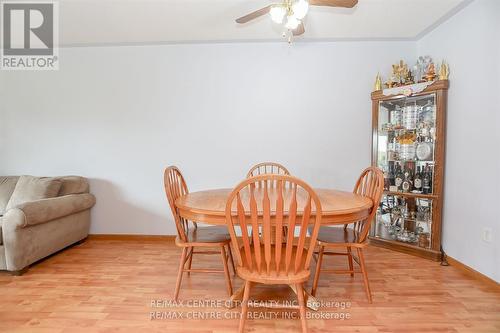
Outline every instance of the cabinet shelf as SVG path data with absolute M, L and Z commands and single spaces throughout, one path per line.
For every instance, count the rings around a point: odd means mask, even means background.
M 441 260 L 442 255 L 440 251 L 433 250 L 432 248 L 429 249 L 420 247 L 416 245 L 409 243 L 402 242 L 394 240 L 386 239 L 376 236 L 369 236 L 370 244 L 402 252 L 437 261 Z
M 436 161 L 428 160 L 408 159 L 400 159 L 396 160 L 390 159 L 392 160 L 387 160 L 387 162 L 397 162 L 402 163 L 411 162 L 423 164 L 427 164 L 434 165 Z
M 437 199 L 438 197 L 437 195 L 429 194 L 423 194 L 407 192 L 399 192 L 387 191 L 383 191 L 384 195 L 402 196 L 405 197 L 423 198 L 426 199 Z

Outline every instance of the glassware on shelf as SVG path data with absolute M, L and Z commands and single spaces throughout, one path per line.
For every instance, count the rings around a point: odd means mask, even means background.
M 408 104 L 410 105 L 406 105 L 403 109 L 402 121 L 402 125 L 405 129 L 409 130 L 413 130 L 417 128 L 418 109 L 416 105 L 414 104 Z
M 418 135 L 421 137 L 428 138 L 434 140 L 435 138 L 435 127 L 436 105 L 429 99 L 424 106 L 418 106 L 418 125 L 417 123 Z
M 430 99 L 426 104 L 419 108 L 419 121 L 427 124 L 431 126 L 431 127 L 434 126 L 436 106 Z
M 387 142 L 387 162 L 391 161 L 395 161 L 399 159 L 399 157 L 397 153 L 398 147 L 397 139 L 395 134 L 396 133 L 392 132 L 388 135 Z
M 398 195 L 388 194 L 383 197 L 381 208 L 378 208 L 375 229 L 376 231 L 375 236 L 385 239 L 393 240 L 418 246 L 420 246 L 421 241 L 427 248 L 431 245 L 425 243 L 424 239 L 430 239 L 431 225 L 432 216 L 431 215 L 431 199 L 408 198 Z M 425 234 L 428 236 L 420 237 L 421 234 Z
M 402 232 L 398 233 L 396 238 L 400 241 L 405 242 L 409 242 L 410 238 L 409 233 L 407 230 L 403 230 Z
M 399 134 L 398 140 L 397 140 L 399 144 L 397 151 L 400 160 L 413 160 L 415 159 L 416 149 L 415 142 L 416 138 L 416 134 L 412 132 L 406 132 L 400 135 Z
M 416 151 L 416 147 L 414 143 L 412 144 L 402 144 L 400 145 L 399 158 L 401 160 L 414 160 L 415 158 Z
M 384 123 L 383 125 L 382 123 L 381 130 L 383 132 L 388 132 L 393 130 L 393 127 L 391 123 Z
M 423 122 L 419 122 L 417 125 L 417 133 L 419 137 L 430 137 L 431 135 L 431 128 L 428 124 Z
M 427 222 L 430 220 L 431 216 L 430 211 L 430 207 L 419 205 L 417 209 L 416 216 L 416 220 L 419 221 L 423 222 Z
M 398 129 L 401 128 L 403 119 L 403 112 L 400 106 L 398 105 L 397 104 L 395 108 L 391 113 L 391 122 L 392 126 L 394 129 Z

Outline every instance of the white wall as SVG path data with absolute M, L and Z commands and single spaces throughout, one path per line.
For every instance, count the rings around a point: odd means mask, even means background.
M 317 186 L 351 189 L 360 171 L 370 163 L 371 102 L 370 96 L 376 71 L 386 72 L 396 60 L 414 58 L 414 42 L 367 42 L 299 43 L 290 46 L 284 43 L 178 45 L 126 47 L 74 48 L 60 50 L 61 68 L 59 72 L 1 72 L 0 101 L 0 174 L 81 175 L 91 178 L 92 191 L 97 197 L 97 204 L 92 213 L 91 233 L 174 234 L 175 230 L 162 187 L 162 169 L 169 164 L 177 164 L 184 173 L 191 190 L 233 186 L 243 178 L 250 166 L 261 161 L 270 160 L 282 162 L 296 175 Z
M 500 0 L 477 0 L 456 15 L 420 40 L 416 46 L 420 55 L 428 54 L 437 59 L 447 59 L 451 68 L 448 112 L 444 220 L 443 242 L 444 250 L 451 256 L 499 282 L 500 280 L 500 221 L 498 210 L 500 203 L 500 28 Z M 482 228 L 492 228 L 494 238 L 492 244 L 482 241 Z

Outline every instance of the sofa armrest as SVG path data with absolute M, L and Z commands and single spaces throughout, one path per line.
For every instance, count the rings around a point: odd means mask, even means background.
M 82 194 L 75 194 L 52 198 L 38 200 L 21 204 L 6 212 L 4 219 L 8 220 L 10 215 L 15 215 L 16 225 L 18 227 L 25 227 L 38 224 L 43 223 L 60 218 L 89 209 L 94 206 L 96 201 L 94 195 L 87 193 Z

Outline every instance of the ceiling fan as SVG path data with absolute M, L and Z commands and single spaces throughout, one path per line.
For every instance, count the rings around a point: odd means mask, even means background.
M 279 3 L 274 3 L 241 17 L 235 20 L 237 23 L 242 24 L 246 23 L 254 19 L 269 13 L 273 22 L 280 24 L 284 24 L 285 30 L 284 37 L 288 31 L 290 42 L 292 34 L 294 36 L 302 35 L 305 31 L 303 20 L 307 14 L 309 6 L 323 6 L 336 7 L 353 8 L 358 2 L 358 0 L 283 0 Z

